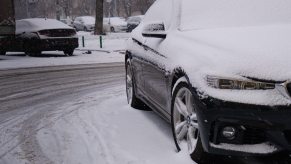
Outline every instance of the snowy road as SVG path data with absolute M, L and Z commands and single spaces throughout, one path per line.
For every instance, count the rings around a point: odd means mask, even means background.
M 171 134 L 170 126 L 153 112 L 134 110 L 127 105 L 125 94 L 124 79 L 124 63 L 111 63 L 109 64 L 99 64 L 29 68 L 0 71 L 0 164 L 16 164 L 23 163 L 48 164 L 52 163 L 61 164 L 183 164 L 194 164 L 185 152 L 176 153 Z M 261 162 L 257 159 L 235 159 L 228 163 L 266 163 L 267 159 Z M 219 163 L 225 159 L 215 158 L 212 163 Z

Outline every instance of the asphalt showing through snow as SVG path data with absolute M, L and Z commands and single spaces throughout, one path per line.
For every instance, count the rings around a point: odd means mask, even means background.
M 9 164 L 14 163 L 15 154 L 19 158 L 23 158 L 32 163 L 52 163 L 42 152 L 35 137 L 38 130 L 42 128 L 37 126 L 47 118 L 52 112 L 56 112 L 58 104 L 62 104 L 67 101 L 71 101 L 83 93 L 87 93 L 93 90 L 104 87 L 120 85 L 124 83 L 124 68 L 122 63 L 112 63 L 110 64 L 101 64 L 89 65 L 45 67 L 19 69 L 5 70 L 0 71 L 0 142 L 0 164 L 5 163 Z M 22 151 L 17 151 L 17 149 L 22 149 Z
M 8 164 L 17 163 L 14 157 L 24 159 L 31 163 L 52 163 L 42 151 L 37 141 L 36 136 L 37 131 L 44 127 L 37 126 L 46 121 L 52 115 L 58 112 L 58 106 L 68 101 L 72 101 L 78 96 L 99 88 L 120 86 L 124 84 L 124 63 L 111 63 L 109 64 L 75 65 L 69 66 L 60 66 L 42 67 L 18 69 L 0 70 L 0 158 L 0 164 Z M 291 161 L 287 154 L 278 154 L 278 155 L 259 157 L 237 157 L 213 156 L 210 163 L 227 163 L 246 164 L 265 164 L 269 163 L 275 164 L 280 163 L 284 164 L 291 163 Z M 71 112 L 70 110 L 61 113 L 64 114 Z

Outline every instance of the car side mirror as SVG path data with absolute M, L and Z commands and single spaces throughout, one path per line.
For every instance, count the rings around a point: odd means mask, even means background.
M 152 24 L 148 24 L 144 26 L 142 33 L 143 36 L 145 37 L 160 38 L 165 39 L 167 35 L 165 29 L 164 23 L 150 23 Z

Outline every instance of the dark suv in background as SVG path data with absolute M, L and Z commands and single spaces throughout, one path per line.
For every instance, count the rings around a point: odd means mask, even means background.
M 63 53 L 69 56 L 73 55 L 74 49 L 78 47 L 78 38 L 75 29 L 63 23 L 53 19 L 35 18 L 31 19 L 16 20 L 16 35 L 10 36 L 0 36 L 0 55 L 5 55 L 8 51 L 15 52 L 24 52 L 29 55 L 39 55 L 43 51 L 54 51 L 56 50 L 65 52 Z

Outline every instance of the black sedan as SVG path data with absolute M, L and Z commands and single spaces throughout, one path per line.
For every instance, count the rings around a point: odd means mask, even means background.
M 29 55 L 39 55 L 43 51 L 54 51 L 56 50 L 65 52 L 63 53 L 69 56 L 73 55 L 74 49 L 78 47 L 78 40 L 75 29 L 63 23 L 56 20 L 52 19 L 32 18 L 34 19 L 25 19 L 16 21 L 16 34 L 12 36 L 0 36 L 0 54 L 3 55 L 10 51 L 13 52 L 24 52 Z
M 126 70 L 126 87 L 128 102 L 134 108 L 144 109 L 148 106 L 169 122 L 172 127 L 174 142 L 178 150 L 187 148 L 191 157 L 200 163 L 207 161 L 209 154 L 235 155 L 239 156 L 248 155 L 262 155 L 271 154 L 283 151 L 291 152 L 291 68 L 290 64 L 291 58 L 291 51 L 290 47 L 291 39 L 291 2 L 287 0 L 279 1 L 269 0 L 265 1 L 259 0 L 240 0 L 236 1 L 228 0 L 221 1 L 201 0 L 157 0 L 148 11 L 140 25 L 133 31 L 132 37 L 129 41 L 125 58 Z

